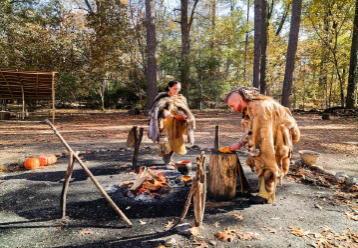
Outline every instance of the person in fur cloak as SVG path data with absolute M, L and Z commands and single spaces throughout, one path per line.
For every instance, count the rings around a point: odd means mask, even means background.
M 186 135 L 190 145 L 194 145 L 194 140 L 195 118 L 188 106 L 186 98 L 182 95 L 178 94 L 181 88 L 181 84 L 176 81 L 171 81 L 166 88 L 166 92 L 159 93 L 156 97 L 149 112 L 150 121 L 148 133 L 148 138 L 152 139 L 154 143 L 158 143 L 159 156 L 162 156 L 164 162 L 168 168 L 173 168 L 174 163 L 173 158 L 174 153 L 181 155 L 187 154 L 183 135 Z
M 251 171 L 257 171 L 257 175 L 259 180 L 259 192 L 256 196 L 249 198 L 252 203 L 273 203 L 275 200 L 275 194 L 278 178 L 280 186 L 282 183 L 282 177 L 288 173 L 293 151 L 293 147 L 292 143 L 299 141 L 300 133 L 296 122 L 289 109 L 281 105 L 277 101 L 270 97 L 260 94 L 257 88 L 249 87 L 241 87 L 233 90 L 226 96 L 225 101 L 231 109 L 242 114 L 241 126 L 243 127 L 245 134 L 238 143 L 233 144 L 229 147 L 231 151 L 235 151 L 244 146 L 249 150 L 249 156 L 245 164 L 251 167 Z

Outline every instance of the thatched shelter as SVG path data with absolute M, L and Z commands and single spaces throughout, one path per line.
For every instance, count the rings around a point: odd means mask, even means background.
M 56 71 L 22 70 L 24 69 L 0 69 L 0 99 L 9 99 L 13 100 L 22 101 L 22 116 L 24 119 L 25 109 L 25 101 L 30 100 L 52 100 L 52 114 L 53 120 L 55 117 L 55 84 L 54 80 Z

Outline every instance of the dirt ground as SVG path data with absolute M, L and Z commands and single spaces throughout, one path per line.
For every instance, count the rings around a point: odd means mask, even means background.
M 277 200 L 275 204 L 253 205 L 249 203 L 247 195 L 238 194 L 228 207 L 215 207 L 207 208 L 200 233 L 195 235 L 184 235 L 167 228 L 171 221 L 182 213 L 189 188 L 181 188 L 156 201 L 135 200 L 124 197 L 116 186 L 120 182 L 134 179 L 136 175 L 127 166 L 131 163 L 133 151 L 124 147 L 128 133 L 133 125 L 146 128 L 139 156 L 139 165 L 154 166 L 157 170 L 166 171 L 157 155 L 156 146 L 146 138 L 147 118 L 141 115 L 132 116 L 120 111 L 96 112 L 82 112 L 70 110 L 62 110 L 57 115 L 55 126 L 74 151 L 80 151 L 80 156 L 99 182 L 117 205 L 132 222 L 135 227 L 129 228 L 109 205 L 80 166 L 76 164 L 70 185 L 67 200 L 67 217 L 61 220 L 60 197 L 68 162 L 68 156 L 61 156 L 56 164 L 31 171 L 22 169 L 9 172 L 0 172 L 0 247 L 158 247 L 170 238 L 174 239 L 175 247 L 357 247 L 358 235 L 357 194 L 354 187 L 349 187 L 324 174 L 311 171 L 301 167 L 292 166 L 290 174 L 277 191 Z M 358 122 L 351 118 L 331 116 L 331 120 L 322 120 L 321 116 L 312 114 L 295 114 L 301 133 L 301 141 L 295 145 L 294 159 L 299 160 L 298 150 L 308 149 L 320 152 L 321 156 L 317 164 L 327 170 L 339 172 L 358 179 Z M 16 163 L 18 159 L 50 153 L 60 155 L 65 148 L 49 127 L 42 121 L 49 116 L 39 114 L 24 121 L 0 121 L 0 164 Z M 199 149 L 190 149 L 187 155 L 174 157 L 178 160 L 188 159 L 194 162 L 201 151 L 205 151 L 207 158 L 213 145 L 215 125 L 219 126 L 220 146 L 230 145 L 242 136 L 239 124 L 241 117 L 237 114 L 226 111 L 196 111 L 195 115 L 197 119 L 196 144 Z M 255 189 L 257 182 L 255 173 L 251 173 L 244 164 L 247 154 L 244 150 L 238 153 L 251 187 Z M 193 223 L 193 213 L 191 208 L 184 222 Z M 231 237 L 232 242 L 218 240 L 216 233 L 224 240 Z M 208 196 L 208 202 L 216 202 Z

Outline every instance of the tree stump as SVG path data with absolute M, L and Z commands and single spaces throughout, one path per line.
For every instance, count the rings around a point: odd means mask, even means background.
M 234 198 L 236 194 L 237 176 L 238 162 L 237 153 L 227 154 L 221 153 L 217 151 L 213 150 L 210 155 L 209 173 L 208 182 L 209 192 L 211 196 L 216 200 L 230 200 Z

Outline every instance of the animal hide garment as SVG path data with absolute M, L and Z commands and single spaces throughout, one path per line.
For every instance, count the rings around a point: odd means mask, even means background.
M 270 204 L 274 201 L 277 179 L 278 177 L 281 185 L 282 177 L 288 173 L 291 158 L 292 158 L 293 147 L 292 142 L 297 142 L 300 136 L 300 132 L 295 120 L 289 110 L 270 97 L 263 97 L 265 99 L 248 101 L 247 107 L 243 113 L 242 125 L 247 136 L 247 145 L 250 155 L 246 163 L 254 170 L 258 172 L 260 192 L 258 195 L 267 199 Z
M 148 134 L 148 138 L 159 144 L 159 155 L 167 154 L 172 151 L 178 154 L 186 154 L 186 149 L 184 143 L 184 139 L 183 135 L 186 135 L 190 145 L 194 145 L 194 139 L 195 119 L 187 104 L 186 98 L 181 94 L 171 97 L 165 92 L 158 94 L 153 104 L 149 113 L 150 119 Z M 167 118 L 165 117 L 168 112 L 174 116 L 180 114 L 185 115 L 188 120 L 180 120 L 173 118 Z

